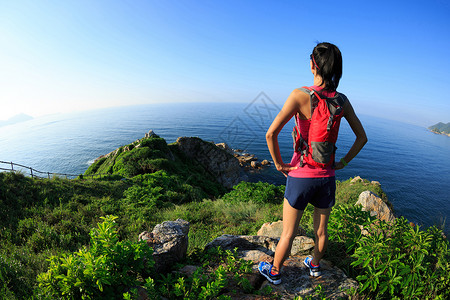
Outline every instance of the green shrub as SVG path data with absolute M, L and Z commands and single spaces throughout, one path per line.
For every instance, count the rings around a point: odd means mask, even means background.
M 114 173 L 119 174 L 125 177 L 131 177 L 135 176 L 139 174 L 150 173 L 155 171 L 150 164 L 147 163 L 148 160 L 154 158 L 158 158 L 159 151 L 155 151 L 146 147 L 141 148 L 135 148 L 130 151 L 124 152 L 117 157 L 114 165 L 112 169 Z
M 41 296 L 47 298 L 66 298 L 83 299 L 106 298 L 112 299 L 124 293 L 126 289 L 141 284 L 140 279 L 144 277 L 153 266 L 152 251 L 145 242 L 119 241 L 114 220 L 118 217 L 108 216 L 103 218 L 103 222 L 99 224 L 97 229 L 93 229 L 90 234 L 91 238 L 90 246 L 68 255 L 64 254 L 50 257 L 50 265 L 48 271 L 37 276 L 39 286 L 38 291 Z
M 448 299 L 450 295 L 450 255 L 449 242 L 437 228 L 432 227 L 423 232 L 418 226 L 412 227 L 405 218 L 400 218 L 391 224 L 380 221 L 369 228 L 369 233 L 361 238 L 353 256 L 356 260 L 352 264 L 361 274 L 356 278 L 360 283 L 360 291 L 379 298 L 400 299 Z
M 237 249 L 224 251 L 219 247 L 210 249 L 207 251 L 197 252 L 192 255 L 194 262 L 201 265 L 191 276 L 186 277 L 181 274 L 162 276 L 158 283 L 158 289 L 160 296 L 170 299 L 184 299 L 188 300 L 207 299 L 231 299 L 222 295 L 226 287 L 232 286 L 247 293 L 253 292 L 253 288 L 249 283 L 248 279 L 244 275 L 252 272 L 252 262 L 237 258 Z
M 140 140 L 139 144 L 140 142 L 141 147 L 147 147 L 153 149 L 162 151 L 164 153 L 168 153 L 168 147 L 166 142 L 164 138 L 161 138 L 157 136 L 155 136 L 153 137 L 147 138 Z
M 370 216 L 370 212 L 364 211 L 361 210 L 361 206 L 349 205 L 339 205 L 334 208 L 330 216 L 328 227 L 329 238 L 334 241 L 344 243 L 347 253 L 352 253 L 362 236 L 362 230 L 369 227 L 374 222 L 375 218 Z
M 199 201 L 206 195 L 200 188 L 192 186 L 183 182 L 183 179 L 176 175 L 170 175 L 165 171 L 161 170 L 154 173 L 135 176 L 132 181 L 134 185 L 124 192 L 125 199 L 129 204 L 134 203 L 139 206 L 146 205 L 159 208 L 163 207 L 164 202 L 168 202 L 178 204 L 193 201 Z
M 272 203 L 279 204 L 283 203 L 285 186 L 276 186 L 272 184 L 261 182 L 253 183 L 241 181 L 238 185 L 234 186 L 232 191 L 224 195 L 222 198 L 224 201 L 235 202 L 247 202 L 251 201 L 255 203 Z
M 372 299 L 447 299 L 450 295 L 450 256 L 449 243 L 441 231 L 435 227 L 424 230 L 411 226 L 407 220 L 402 217 L 391 223 L 373 219 L 368 212 L 362 212 L 358 206 L 340 205 L 336 207 L 331 215 L 329 225 L 330 244 L 328 251 L 330 258 L 350 275 L 356 277 L 360 284 L 358 292 Z

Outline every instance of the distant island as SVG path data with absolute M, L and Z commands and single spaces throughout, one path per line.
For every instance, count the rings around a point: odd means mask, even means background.
M 440 122 L 432 126 L 428 127 L 429 130 L 435 133 L 439 134 L 443 134 L 449 136 L 450 136 L 450 122 L 445 124 L 445 123 Z
M 23 113 L 22 113 L 12 117 L 5 121 L 1 120 L 0 121 L 0 127 L 8 125 L 10 125 L 26 121 L 33 119 L 34 118 L 30 116 Z

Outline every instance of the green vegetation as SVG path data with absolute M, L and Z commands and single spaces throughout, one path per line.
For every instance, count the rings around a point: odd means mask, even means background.
M 46 299 L 51 298 L 74 299 L 94 299 L 105 298 L 134 299 L 139 287 L 145 288 L 151 297 L 163 296 L 168 299 L 229 299 L 223 294 L 225 285 L 236 286 L 236 292 L 254 293 L 245 276 L 250 270 L 248 264 L 236 258 L 236 252 L 215 249 L 210 252 L 203 250 L 206 243 L 223 234 L 255 234 L 263 223 L 281 220 L 284 187 L 263 183 L 242 182 L 228 192 L 219 184 L 197 163 L 186 158 L 175 143 L 168 145 L 160 137 L 153 137 L 120 148 L 108 157 L 100 159 L 87 170 L 86 174 L 111 174 L 100 179 L 32 179 L 16 173 L 0 173 L 0 295 L 6 299 Z M 443 299 L 449 296 L 449 257 L 448 242 L 435 227 L 424 230 L 411 226 L 401 218 L 394 225 L 376 221 L 354 205 L 361 191 L 370 190 L 387 200 L 379 185 L 367 181 L 353 182 L 337 182 L 337 203 L 330 220 L 330 244 L 326 258 L 339 266 L 350 276 L 358 279 L 361 285 L 358 293 L 367 298 L 432 299 Z M 140 232 L 152 229 L 157 223 L 181 218 L 190 222 L 188 257 L 184 263 L 201 266 L 190 276 L 177 273 L 163 274 L 152 274 L 152 262 L 148 246 L 136 240 Z M 312 236 L 312 207 L 308 207 L 300 224 Z M 322 297 L 321 290 L 316 290 L 316 297 Z
M 449 135 L 450 133 L 450 122 L 445 124 L 445 123 L 440 122 L 432 126 L 428 127 L 428 129 L 434 132 L 441 134 L 445 134 Z
M 376 220 L 367 212 L 361 211 L 359 206 L 341 205 L 334 210 L 330 220 L 329 232 L 332 243 L 328 250 L 328 254 L 338 266 L 346 270 L 348 274 L 357 279 L 360 284 L 358 292 L 372 299 L 448 299 L 450 295 L 450 254 L 449 243 L 441 231 L 435 227 L 431 227 L 426 230 L 420 230 L 419 226 L 411 226 L 407 220 L 402 217 L 391 223 Z
M 61 254 L 57 256 L 51 256 L 49 260 L 50 264 L 47 272 L 39 274 L 37 278 L 39 285 L 37 290 L 39 297 L 54 299 L 60 298 L 77 299 L 115 298 L 117 294 L 121 294 L 129 288 L 140 284 L 138 279 L 144 277 L 154 264 L 153 259 L 145 259 L 148 257 L 152 258 L 152 251 L 145 242 L 119 241 L 116 226 L 114 220 L 118 217 L 109 216 L 101 218 L 105 221 L 100 223 L 97 229 L 92 230 L 90 234 L 91 238 L 89 248 L 85 247 L 72 254 Z
M 198 196 L 209 198 L 213 198 L 226 192 L 225 188 L 221 185 L 198 163 L 191 159 L 187 158 L 183 152 L 179 150 L 177 143 L 167 145 L 165 139 L 155 136 L 138 140 L 128 145 L 121 147 L 114 151 L 106 157 L 102 157 L 95 162 L 86 170 L 85 175 L 103 174 L 120 175 L 126 178 L 131 178 L 135 181 L 146 181 L 145 177 L 133 178 L 138 175 L 151 174 L 160 171 L 164 171 L 166 175 L 171 177 L 172 183 L 171 187 L 178 185 L 191 186 L 195 187 L 201 195 Z

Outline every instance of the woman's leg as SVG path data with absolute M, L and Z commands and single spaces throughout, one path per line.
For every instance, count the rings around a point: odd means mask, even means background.
M 315 265 L 319 265 L 319 261 L 323 256 L 327 247 L 328 243 L 328 237 L 327 226 L 330 214 L 332 208 L 321 209 L 316 207 L 314 210 L 313 220 L 315 237 L 315 242 L 314 253 L 312 263 Z
M 303 212 L 302 210 L 298 210 L 292 207 L 289 203 L 285 197 L 283 207 L 283 230 L 279 241 L 276 248 L 273 266 L 272 270 L 279 272 L 285 260 L 289 256 L 291 249 L 293 240 L 297 234 L 299 222 L 302 216 Z

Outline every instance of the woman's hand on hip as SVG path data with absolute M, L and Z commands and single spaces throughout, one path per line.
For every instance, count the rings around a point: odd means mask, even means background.
M 295 170 L 299 168 L 297 167 L 293 167 L 289 164 L 281 163 L 282 164 L 277 164 L 275 165 L 277 170 L 278 171 L 282 172 L 285 177 L 287 177 L 289 172 L 293 170 Z
M 336 170 L 340 170 L 344 168 L 345 166 L 342 162 L 338 161 L 339 162 L 335 162 L 334 169 Z

